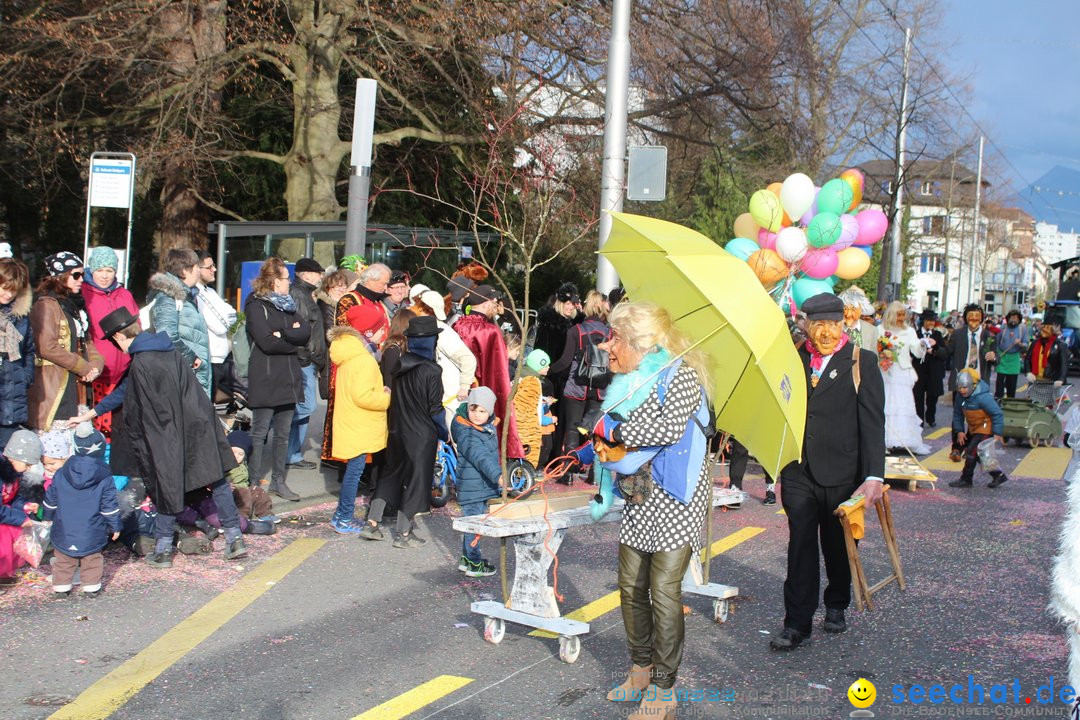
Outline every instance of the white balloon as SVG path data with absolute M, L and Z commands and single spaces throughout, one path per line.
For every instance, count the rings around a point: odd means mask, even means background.
M 781 187 L 780 194 L 781 205 L 787 213 L 790 218 L 795 219 L 801 218 L 813 205 L 815 197 L 815 187 L 812 179 L 803 173 L 794 173 L 784 180 Z
M 781 230 L 776 239 L 775 249 L 782 259 L 789 263 L 795 263 L 801 261 L 807 253 L 808 245 L 805 233 L 801 228 L 790 226 Z

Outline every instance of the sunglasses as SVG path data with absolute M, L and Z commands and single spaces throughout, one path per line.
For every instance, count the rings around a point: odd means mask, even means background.
M 78 280 L 82 279 L 84 275 L 84 271 L 75 271 L 71 272 L 71 277 L 77 280 Z

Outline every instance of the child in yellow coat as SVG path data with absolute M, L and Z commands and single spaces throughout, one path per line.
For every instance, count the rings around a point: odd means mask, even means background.
M 364 527 L 354 519 L 355 503 L 361 478 L 368 454 L 378 452 L 386 447 L 388 434 L 387 415 L 391 394 L 384 384 L 375 354 L 387 331 L 382 319 L 371 312 L 370 323 L 362 323 L 363 327 L 337 326 L 329 331 L 330 359 L 336 369 L 336 376 L 332 433 L 333 457 L 348 459 L 336 512 L 329 523 L 339 534 L 359 534 Z

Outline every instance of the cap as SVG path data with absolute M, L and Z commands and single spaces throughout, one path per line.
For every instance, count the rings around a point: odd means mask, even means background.
M 539 349 L 535 349 L 526 356 L 526 366 L 537 372 L 549 366 L 551 362 L 550 357 L 545 351 Z
M 365 334 L 373 333 L 381 326 L 387 324 L 386 314 L 381 303 L 364 302 L 348 309 L 346 313 L 346 321 L 356 330 Z
M 42 455 L 42 441 L 35 432 L 25 429 L 19 429 L 12 434 L 3 451 L 3 455 L 9 459 L 32 465 L 40 462 Z
M 409 296 L 410 300 L 415 298 L 423 293 L 431 290 L 429 287 L 421 283 L 418 283 L 410 286 Z
M 448 291 L 453 302 L 459 302 L 477 285 L 470 279 L 463 276 L 458 276 L 450 279 L 448 283 Z
M 107 443 L 103 434 L 95 428 L 91 422 L 87 421 L 79 424 L 75 430 L 73 448 L 75 455 L 81 455 L 104 459 Z
M 247 457 L 251 456 L 253 449 L 253 443 L 250 434 L 242 430 L 236 430 L 229 433 L 227 437 L 230 447 L 238 448 L 244 451 Z
M 478 285 L 473 288 L 469 294 L 468 299 L 468 304 L 472 306 L 476 306 L 488 301 L 498 299 L 499 295 L 490 285 Z
M 806 314 L 808 321 L 842 321 L 844 304 L 840 299 L 831 293 L 820 293 L 809 298 L 802 303 L 801 310 Z
M 117 269 L 119 265 L 118 257 L 113 248 L 106 246 L 97 246 L 92 249 L 88 258 L 86 267 L 91 272 L 105 268 L 110 268 Z
M 295 272 L 313 272 L 321 274 L 325 272 L 324 268 L 314 259 L 305 257 L 298 260 L 295 264 Z
M 55 458 L 67 458 L 72 454 L 70 433 L 66 431 L 50 431 L 41 436 L 42 454 L 44 457 Z
M 431 309 L 437 319 L 441 321 L 446 321 L 445 304 L 444 297 L 431 290 L 427 290 L 414 299 L 422 303 Z
M 467 399 L 468 406 L 476 405 L 482 407 L 487 410 L 490 414 L 494 414 L 496 399 L 494 392 L 486 386 L 479 386 L 470 390 Z
M 410 279 L 408 273 L 398 270 L 396 270 L 391 273 L 390 279 L 387 287 L 399 284 L 408 284 Z

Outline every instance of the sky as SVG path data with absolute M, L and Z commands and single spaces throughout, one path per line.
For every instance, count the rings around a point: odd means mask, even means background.
M 1060 165 L 1080 172 L 1080 34 L 1080 0 L 942 0 L 942 24 L 936 33 L 948 54 L 949 66 L 968 79 L 974 95 L 969 111 L 1015 168 L 999 161 L 1017 191 L 1039 180 L 1049 169 Z

